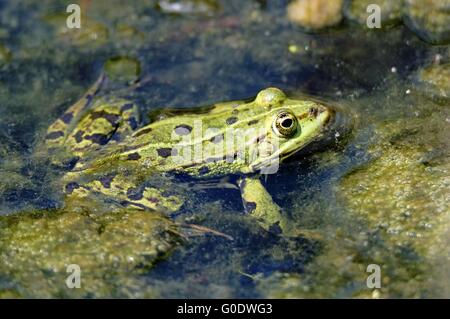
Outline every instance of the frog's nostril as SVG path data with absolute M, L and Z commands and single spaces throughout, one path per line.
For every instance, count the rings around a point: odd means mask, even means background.
M 309 109 L 309 112 L 311 116 L 316 117 L 317 117 L 320 112 L 318 108 L 317 107 L 313 107 Z

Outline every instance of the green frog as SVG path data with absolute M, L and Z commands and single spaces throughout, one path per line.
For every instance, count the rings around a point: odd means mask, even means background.
M 298 100 L 289 98 L 278 88 L 268 88 L 259 92 L 255 99 L 214 104 L 207 108 L 177 109 L 154 116 L 150 124 L 141 127 L 136 102 L 100 93 L 107 77 L 103 74 L 81 99 L 74 104 L 47 129 L 46 147 L 55 161 L 71 163 L 62 178 L 66 200 L 89 203 L 96 199 L 115 207 L 164 212 L 170 215 L 180 211 L 192 192 L 203 187 L 210 187 L 206 181 L 218 180 L 215 187 L 233 187 L 240 191 L 245 212 L 255 219 L 265 230 L 279 234 L 288 234 L 289 223 L 283 215 L 281 209 L 273 200 L 261 181 L 262 174 L 276 174 L 279 164 L 322 136 L 334 116 L 333 109 L 323 103 L 308 99 Z M 181 177 L 190 177 L 188 182 Z

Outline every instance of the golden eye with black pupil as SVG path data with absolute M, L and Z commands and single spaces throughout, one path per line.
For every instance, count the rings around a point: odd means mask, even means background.
M 298 125 L 296 117 L 291 113 L 287 111 L 283 111 L 279 113 L 278 113 L 274 122 L 273 123 L 273 130 L 278 136 L 285 137 L 290 137 L 294 135 L 297 131 L 298 129 Z

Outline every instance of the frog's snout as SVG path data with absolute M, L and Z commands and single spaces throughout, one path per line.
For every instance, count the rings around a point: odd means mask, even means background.
M 311 107 L 309 111 L 310 115 L 314 118 L 319 120 L 321 122 L 323 126 L 327 125 L 331 120 L 333 117 L 334 112 L 333 109 L 328 107 L 324 105 L 316 105 L 318 106 Z
M 320 105 L 316 105 L 318 106 L 311 107 L 309 110 L 309 115 L 314 118 L 317 118 L 319 115 L 328 111 L 328 108 L 324 106 Z
M 309 115 L 315 118 L 317 118 L 317 117 L 319 114 L 324 112 L 325 110 L 323 108 L 315 107 L 311 107 L 309 110 Z
M 299 120 L 300 120 L 306 117 L 312 120 L 320 122 L 323 125 L 321 126 L 325 126 L 329 123 L 333 116 L 334 112 L 332 109 L 324 105 L 318 104 L 309 108 L 308 111 L 298 116 Z

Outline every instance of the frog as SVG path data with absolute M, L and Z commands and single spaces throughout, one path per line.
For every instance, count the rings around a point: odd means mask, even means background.
M 280 89 L 273 87 L 264 88 L 252 99 L 217 103 L 205 108 L 166 109 L 156 114 L 148 124 L 142 125 L 137 102 L 129 98 L 119 98 L 113 93 L 101 94 L 109 76 L 103 73 L 84 95 L 49 126 L 45 138 L 45 146 L 53 161 L 67 165 L 61 178 L 65 202 L 89 203 L 93 200 L 107 203 L 111 206 L 137 210 L 162 212 L 170 217 L 179 213 L 191 196 L 191 192 L 206 187 L 229 188 L 241 194 L 243 211 L 265 231 L 279 235 L 293 234 L 288 219 L 263 184 L 264 176 L 277 173 L 279 165 L 307 146 L 325 135 L 335 115 L 332 106 L 312 98 L 291 99 Z M 240 140 L 235 139 L 236 132 L 246 132 Z M 213 179 L 215 186 L 206 186 Z M 191 182 L 186 182 L 181 177 L 188 177 Z M 172 190 L 181 189 L 178 193 Z

